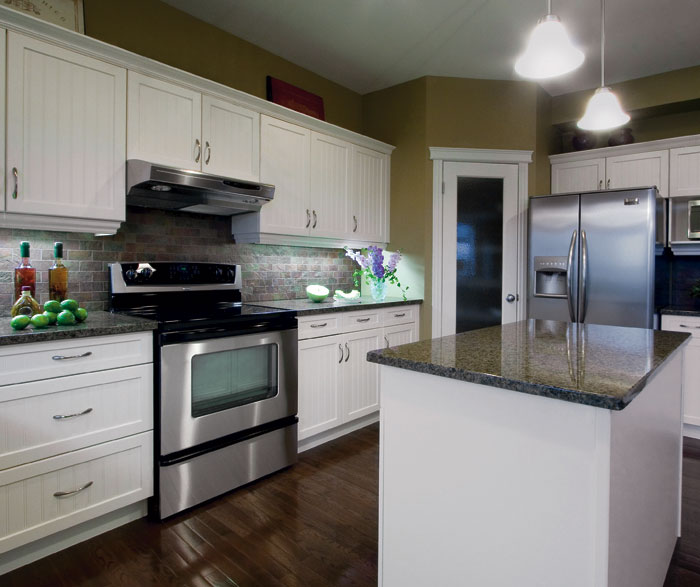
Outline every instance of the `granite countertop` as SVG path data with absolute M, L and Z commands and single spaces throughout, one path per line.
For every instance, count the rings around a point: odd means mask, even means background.
M 700 307 L 692 306 L 673 305 L 665 307 L 660 310 L 660 314 L 665 315 L 687 316 L 691 316 L 700 317 Z
M 43 342 L 76 338 L 111 335 L 142 331 L 154 330 L 157 326 L 156 321 L 101 311 L 91 311 L 86 322 L 71 326 L 60 326 L 56 325 L 41 329 L 36 329 L 31 326 L 19 331 L 13 330 L 9 323 L 11 319 L 7 316 L 0 318 L 0 346 L 36 342 Z
M 387 298 L 381 302 L 377 302 L 371 298 L 364 297 L 354 301 L 342 302 L 335 302 L 331 296 L 325 302 L 314 302 L 306 298 L 288 300 L 245 302 L 251 305 L 290 310 L 294 310 L 297 316 L 303 316 L 324 313 L 338 312 L 369 309 L 373 308 L 417 304 L 422 304 L 423 300 L 419 299 Z
M 366 358 L 371 362 L 434 375 L 614 410 L 624 409 L 643 388 L 648 377 L 690 338 L 689 334 L 666 331 L 537 320 L 528 320 L 370 352 Z

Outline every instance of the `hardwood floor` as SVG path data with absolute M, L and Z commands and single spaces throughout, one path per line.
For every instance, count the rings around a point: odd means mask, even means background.
M 298 465 L 162 523 L 139 520 L 14 571 L 0 578 L 2 587 L 77 586 L 93 587 L 170 585 L 198 587 L 297 586 L 311 587 L 352 586 L 376 586 L 377 562 L 378 424 L 301 454 Z M 679 541 L 663 587 L 700 587 L 700 440 L 686 439 L 684 448 L 683 511 L 682 537 Z

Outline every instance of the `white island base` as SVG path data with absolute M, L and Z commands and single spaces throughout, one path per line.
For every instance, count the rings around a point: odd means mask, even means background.
M 379 586 L 384 587 L 431 586 L 492 587 L 662 587 L 680 528 L 681 435 L 681 353 L 677 353 L 651 375 L 646 387 L 624 410 L 615 411 L 381 365 L 381 381 Z

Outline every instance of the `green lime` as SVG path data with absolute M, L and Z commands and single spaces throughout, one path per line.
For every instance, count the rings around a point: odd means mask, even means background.
M 48 317 L 43 314 L 36 314 L 31 317 L 31 324 L 36 328 L 44 328 L 48 326 L 50 322 Z
M 12 328 L 16 330 L 20 330 L 26 328 L 29 324 L 31 320 L 29 316 L 25 315 L 17 315 L 11 319 L 10 324 Z
M 57 320 L 57 313 L 50 311 L 45 311 L 43 314 L 47 317 L 49 321 L 49 325 L 51 325 L 56 324 Z
M 86 309 L 81 307 L 74 311 L 74 313 L 75 317 L 78 322 L 82 322 L 86 320 L 88 315 L 88 313 Z
M 73 312 L 78 309 L 79 305 L 79 304 L 76 300 L 70 299 L 66 299 L 61 302 L 60 301 L 60 306 L 63 310 L 67 310 Z
M 50 300 L 45 302 L 43 308 L 45 312 L 51 312 L 57 314 L 62 311 L 61 305 L 58 301 L 54 300 Z
M 76 321 L 75 315 L 71 311 L 65 310 L 58 314 L 57 319 L 57 323 L 60 325 L 75 325 Z

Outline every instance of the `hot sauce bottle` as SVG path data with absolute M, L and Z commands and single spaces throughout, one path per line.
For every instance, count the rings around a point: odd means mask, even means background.
M 67 298 L 68 278 L 68 268 L 62 263 L 63 251 L 63 244 L 57 241 L 54 245 L 54 255 L 55 259 L 54 264 L 50 267 L 48 272 L 49 292 L 49 299 L 58 301 L 62 301 Z

